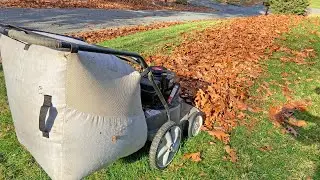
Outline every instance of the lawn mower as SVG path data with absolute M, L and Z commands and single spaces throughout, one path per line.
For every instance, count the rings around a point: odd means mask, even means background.
M 40 164 L 53 179 L 70 178 L 80 178 L 119 158 L 132 154 L 145 143 L 143 132 L 147 132 L 146 137 L 151 143 L 149 154 L 150 166 L 157 169 L 164 169 L 171 163 L 180 146 L 183 136 L 192 137 L 196 136 L 199 132 L 204 120 L 203 113 L 180 97 L 180 86 L 176 79 L 175 73 L 161 66 L 149 66 L 141 55 L 136 53 L 116 50 L 95 45 L 88 44 L 82 40 L 67 36 L 14 26 L 0 24 L 0 51 L 4 69 L 10 108 L 12 112 L 18 139 L 27 148 Z M 123 81 L 118 80 L 127 78 L 133 74 L 138 74 L 137 88 L 134 84 L 134 79 Z M 138 72 L 127 67 L 135 64 L 139 65 L 143 68 Z M 131 117 L 130 112 L 134 108 L 137 115 L 141 112 L 142 116 Z M 109 66 L 108 73 L 102 73 L 105 63 Z M 125 73 L 121 74 L 117 67 L 121 67 Z M 109 121 L 112 117 L 118 121 Z M 59 169 L 67 166 L 67 170 Z M 28 96 L 21 95 L 28 92 Z M 42 152 L 50 150 L 48 154 Z M 142 122 L 135 126 L 137 121 Z M 108 112 L 108 108 L 114 109 Z M 107 95 L 109 99 L 104 100 Z M 119 115 L 120 111 L 125 113 Z M 39 121 L 35 120 L 37 115 Z M 93 166 L 88 168 L 82 166 Z M 126 111 L 121 111 L 122 107 Z M 43 104 L 39 105 L 42 100 Z M 75 62 L 79 64 L 71 64 Z

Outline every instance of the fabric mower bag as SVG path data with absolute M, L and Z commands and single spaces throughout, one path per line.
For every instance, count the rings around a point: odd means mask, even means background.
M 1 34 L 0 39 L 0 56 L 2 60 L 9 104 L 14 123 L 16 134 L 20 143 L 24 145 L 50 177 L 57 180 L 80 179 L 122 157 L 128 156 L 143 147 L 147 138 L 147 126 L 141 103 L 140 90 L 140 74 L 125 62 L 112 55 L 81 51 L 75 52 L 51 48 L 44 46 L 26 43 L 22 40 L 10 38 L 9 36 Z M 44 32 L 32 31 L 44 36 L 87 46 L 92 46 L 82 41 L 67 37 Z

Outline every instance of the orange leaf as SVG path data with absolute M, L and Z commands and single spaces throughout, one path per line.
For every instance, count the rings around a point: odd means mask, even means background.
M 300 127 L 304 127 L 308 125 L 307 124 L 306 121 L 302 120 L 297 120 L 291 119 L 287 122 L 290 124 L 294 126 Z
M 264 146 L 259 149 L 261 151 L 271 151 L 272 149 L 272 147 L 270 146 Z
M 229 144 L 230 138 L 229 136 L 231 135 L 225 133 L 225 132 L 218 130 L 214 130 L 212 131 L 208 131 L 209 134 L 214 137 L 222 141 L 227 144 L 228 142 Z
M 195 152 L 197 153 L 184 154 L 184 158 L 187 159 L 189 159 L 195 162 L 198 162 L 202 160 L 201 157 L 201 156 L 200 152 Z
M 237 163 L 238 157 L 235 150 L 233 149 L 228 145 L 226 147 L 225 145 L 225 150 L 229 156 L 229 159 L 233 162 L 235 163 L 236 161 Z

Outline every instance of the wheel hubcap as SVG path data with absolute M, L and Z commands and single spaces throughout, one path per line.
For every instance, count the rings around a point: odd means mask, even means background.
M 174 126 L 168 130 L 161 140 L 161 142 L 158 148 L 157 157 L 157 162 L 158 166 L 162 167 L 166 167 L 173 159 L 174 156 L 179 148 L 180 143 L 181 139 L 181 130 L 178 126 Z
M 201 127 L 203 123 L 203 119 L 202 116 L 198 115 L 200 116 L 197 116 L 193 123 L 192 132 L 193 136 L 197 135 L 200 131 Z

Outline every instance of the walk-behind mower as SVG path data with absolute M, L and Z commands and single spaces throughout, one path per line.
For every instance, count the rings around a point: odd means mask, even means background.
M 192 137 L 198 134 L 203 123 L 203 115 L 198 109 L 184 101 L 179 95 L 180 87 L 173 72 L 161 66 L 148 66 L 143 57 L 136 53 L 121 51 L 90 44 L 78 39 L 62 35 L 8 25 L 0 25 L 0 51 L 5 77 L 9 103 L 18 139 L 31 153 L 52 179 L 76 179 L 81 178 L 102 167 L 110 164 L 117 159 L 131 154 L 143 147 L 147 139 L 152 141 L 149 154 L 150 165 L 154 168 L 164 169 L 171 163 L 180 146 L 183 136 Z M 137 71 L 131 66 L 135 63 L 143 68 Z

